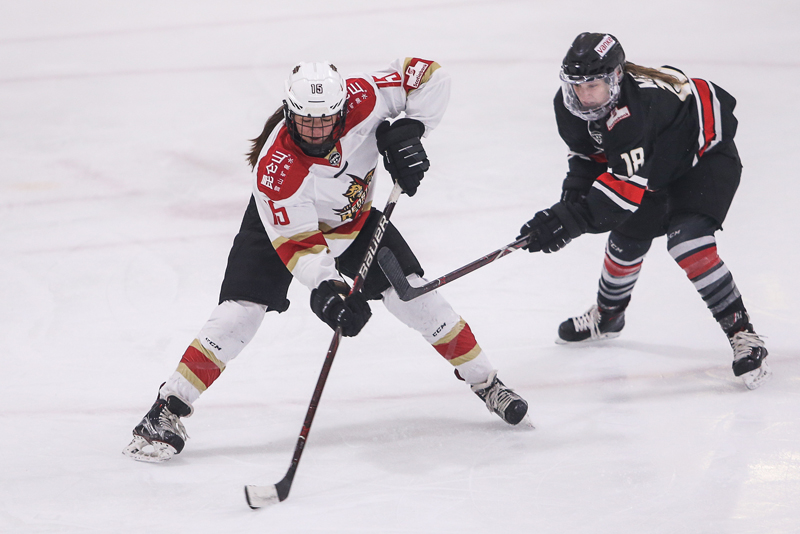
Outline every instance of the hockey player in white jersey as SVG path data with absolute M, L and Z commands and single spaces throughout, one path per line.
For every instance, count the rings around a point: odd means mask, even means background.
M 301 63 L 293 69 L 285 85 L 283 104 L 267 121 L 261 135 L 255 139 L 248 160 L 254 172 L 253 193 L 231 250 L 217 307 L 183 355 L 176 370 L 159 389 L 156 402 L 133 431 L 133 440 L 122 452 L 136 460 L 160 462 L 182 451 L 187 437 L 181 418 L 191 416 L 195 402 L 252 339 L 268 311 L 284 312 L 290 307 L 286 292 L 293 279 L 309 288 L 312 312 L 333 329 L 341 327 L 344 336 L 356 336 L 371 317 L 370 301 L 379 300 L 403 323 L 419 332 L 455 369 L 456 377 L 465 381 L 490 410 L 513 426 L 525 418 L 528 403 L 503 383 L 466 323 L 436 291 L 407 303 L 400 300 L 375 262 L 368 271 L 362 291 L 350 295 L 346 278 L 354 279 L 381 213 L 372 206 L 374 189 L 372 183 L 381 155 L 386 169 L 409 197 L 414 195 L 430 163 L 420 140 L 438 125 L 449 101 L 450 77 L 438 63 L 416 57 L 396 61 L 383 71 L 344 78 L 330 63 Z M 424 284 L 422 266 L 395 227 L 389 221 L 380 245 L 393 251 L 409 280 Z

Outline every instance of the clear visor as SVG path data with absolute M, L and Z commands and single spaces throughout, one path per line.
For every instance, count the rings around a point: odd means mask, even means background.
M 597 120 L 607 115 L 619 100 L 620 86 L 620 78 L 623 70 L 619 67 L 612 72 L 588 76 L 569 76 L 562 70 L 560 76 L 562 83 L 562 92 L 565 107 L 575 116 L 588 121 Z

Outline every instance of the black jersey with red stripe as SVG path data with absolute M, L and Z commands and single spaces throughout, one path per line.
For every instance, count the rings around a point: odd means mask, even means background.
M 653 78 L 626 73 L 621 81 L 620 97 L 617 106 L 603 119 L 588 122 L 571 114 L 564 106 L 561 90 L 555 95 L 554 106 L 559 133 L 569 148 L 569 169 L 563 188 L 582 188 L 586 194 L 585 205 L 589 212 L 589 232 L 596 233 L 613 229 L 637 209 L 645 193 L 668 187 L 694 166 L 704 154 L 715 150 L 721 143 L 732 141 L 736 131 L 737 121 L 733 114 L 736 100 L 719 86 L 701 79 L 690 79 L 677 69 L 662 67 L 660 71 L 675 77 L 679 83 L 672 84 Z

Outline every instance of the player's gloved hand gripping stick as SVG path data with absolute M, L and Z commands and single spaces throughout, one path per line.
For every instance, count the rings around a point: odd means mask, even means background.
M 280 502 L 287 498 L 313 421 L 318 404 L 342 336 L 342 327 L 338 325 L 330 345 L 321 370 L 295 449 L 291 464 L 286 474 L 277 484 L 265 486 L 245 485 L 245 494 L 248 505 L 254 509 Z M 360 291 L 364 284 L 366 275 L 376 255 L 388 221 L 402 191 L 401 186 L 396 183 L 391 192 L 387 204 L 372 236 L 370 244 L 353 283 L 350 296 Z
M 515 241 L 493 252 L 419 287 L 412 287 L 406 278 L 398 261 L 392 252 L 385 247 L 378 252 L 378 264 L 402 301 L 408 301 L 434 290 L 482 267 L 528 244 L 530 236 L 523 236 Z

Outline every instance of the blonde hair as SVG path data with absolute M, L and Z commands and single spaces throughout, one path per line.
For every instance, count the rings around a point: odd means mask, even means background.
M 645 77 L 662 81 L 675 86 L 680 86 L 683 82 L 682 80 L 670 74 L 654 68 L 640 66 L 626 61 L 624 65 L 624 71 L 636 77 Z

